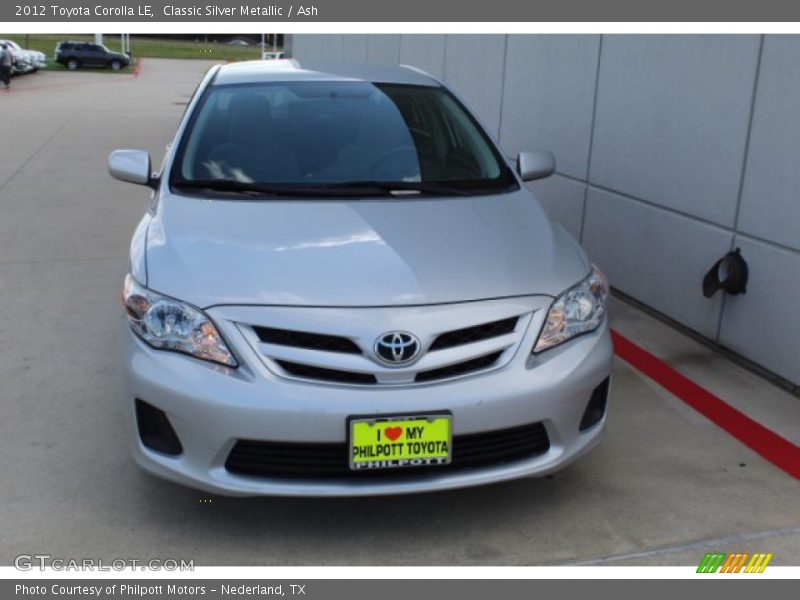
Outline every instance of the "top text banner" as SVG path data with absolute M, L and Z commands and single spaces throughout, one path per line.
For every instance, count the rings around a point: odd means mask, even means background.
M 800 3 L 783 0 L 761 0 L 757 2 L 738 0 L 672 0 L 668 2 L 649 0 L 345 0 L 316 0 L 306 3 L 276 1 L 272 3 L 229 0 L 152 0 L 141 2 L 125 0 L 42 0 L 38 3 L 21 0 L 3 0 L 0 4 L 0 22 L 20 23 L 63 22 L 236 22 L 269 23 L 298 22 L 635 22 L 800 22 Z

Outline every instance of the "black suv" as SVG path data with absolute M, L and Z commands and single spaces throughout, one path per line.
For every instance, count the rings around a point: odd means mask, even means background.
M 73 70 L 83 67 L 99 67 L 110 68 L 115 71 L 129 65 L 130 57 L 124 54 L 110 51 L 102 45 L 88 42 L 78 42 L 66 41 L 58 43 L 55 50 L 55 61 Z

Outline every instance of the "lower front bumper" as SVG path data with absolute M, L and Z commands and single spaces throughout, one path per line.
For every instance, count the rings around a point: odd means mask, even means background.
M 263 373 L 241 368 L 233 370 L 174 353 L 156 351 L 145 345 L 127 329 L 123 337 L 123 366 L 127 414 L 134 420 L 134 398 L 140 398 L 165 412 L 183 447 L 183 454 L 174 458 L 143 446 L 134 422 L 131 427 L 135 460 L 147 471 L 161 477 L 215 494 L 238 496 L 270 495 L 293 496 L 357 496 L 399 494 L 453 489 L 547 474 L 561 469 L 596 446 L 603 437 L 606 417 L 582 433 L 578 428 L 593 390 L 609 376 L 613 354 L 609 333 L 606 326 L 534 358 L 521 351 L 507 367 L 485 374 L 424 386 L 372 389 L 355 386 L 329 386 L 265 377 Z M 522 460 L 473 469 L 415 474 L 413 469 L 394 472 L 388 477 L 375 478 L 301 479 L 251 477 L 229 473 L 224 464 L 237 439 L 291 442 L 345 442 L 348 415 L 424 414 L 444 410 L 453 413 L 453 436 L 510 428 L 529 423 L 543 423 L 551 445 L 545 453 Z

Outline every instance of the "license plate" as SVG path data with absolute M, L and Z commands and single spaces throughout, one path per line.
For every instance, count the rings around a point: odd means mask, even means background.
M 388 469 L 445 465 L 451 463 L 452 449 L 452 417 L 449 413 L 436 415 L 378 418 L 351 418 L 349 425 L 350 470 Z

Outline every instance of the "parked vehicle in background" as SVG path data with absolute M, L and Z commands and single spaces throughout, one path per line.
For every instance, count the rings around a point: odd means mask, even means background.
M 130 57 L 125 54 L 111 51 L 103 45 L 89 42 L 71 41 L 64 41 L 56 45 L 55 52 L 55 61 L 71 70 L 75 70 L 84 67 L 93 67 L 108 68 L 117 71 L 130 64 Z
M 15 42 L 11 40 L 0 39 L 0 44 L 4 45 L 12 52 L 13 58 L 12 70 L 14 74 L 23 74 L 35 72 L 40 68 L 46 66 L 46 56 L 41 52 L 24 49 Z
M 32 55 L 35 67 L 35 72 L 39 69 L 47 66 L 47 58 L 45 53 L 39 51 L 33 50 L 26 50 Z

